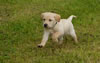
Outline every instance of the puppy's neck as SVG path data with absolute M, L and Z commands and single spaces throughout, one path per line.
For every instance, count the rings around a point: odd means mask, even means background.
M 52 28 L 53 30 L 54 28 L 57 24 L 57 21 Z

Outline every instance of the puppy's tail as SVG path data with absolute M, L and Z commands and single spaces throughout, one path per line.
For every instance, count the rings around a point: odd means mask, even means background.
M 78 18 L 74 15 L 70 15 L 72 16 L 69 16 L 68 21 L 72 21 L 73 18 Z

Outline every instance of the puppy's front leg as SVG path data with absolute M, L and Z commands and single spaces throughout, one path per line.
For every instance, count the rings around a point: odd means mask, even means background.
M 56 33 L 53 33 L 52 38 L 54 42 L 58 42 L 59 40 L 58 39 L 61 35 L 62 34 L 58 32 L 54 32 Z
M 44 32 L 43 38 L 40 44 L 38 44 L 38 47 L 44 47 L 47 41 L 50 34 L 50 32 L 46 30 Z

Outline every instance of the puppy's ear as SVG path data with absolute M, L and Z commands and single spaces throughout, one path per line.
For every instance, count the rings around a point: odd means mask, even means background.
M 61 16 L 58 14 L 55 15 L 55 20 L 59 22 L 60 22 Z
M 42 13 L 41 16 L 42 20 L 44 16 L 44 13 Z

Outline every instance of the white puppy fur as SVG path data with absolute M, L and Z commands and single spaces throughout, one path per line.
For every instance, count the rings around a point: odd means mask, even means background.
M 77 16 L 72 15 L 67 19 L 61 19 L 61 16 L 59 14 L 48 12 L 44 12 L 46 13 L 42 13 L 41 16 L 43 20 L 44 29 L 44 33 L 43 38 L 40 44 L 38 44 L 38 47 L 42 47 L 45 46 L 46 43 L 48 39 L 49 35 L 51 35 L 53 40 L 53 41 L 57 42 L 61 44 L 63 42 L 63 38 L 64 34 L 65 36 L 69 35 L 72 36 L 72 37 L 77 44 L 77 41 L 78 43 L 77 38 L 72 22 L 72 18 Z

